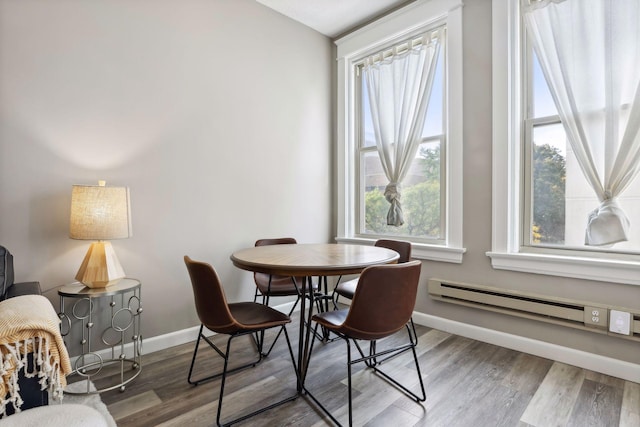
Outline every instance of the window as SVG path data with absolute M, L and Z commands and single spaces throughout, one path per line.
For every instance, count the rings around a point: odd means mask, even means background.
M 336 41 L 338 57 L 338 111 L 337 129 L 338 149 L 337 154 L 338 174 L 338 235 L 336 240 L 340 242 L 370 242 L 382 237 L 404 239 L 412 242 L 414 258 L 460 263 L 465 250 L 462 245 L 462 2 L 458 0 L 445 0 L 436 2 L 416 2 L 392 13 L 382 19 Z M 388 182 L 382 168 L 373 133 L 373 120 L 369 108 L 368 91 L 361 72 L 362 63 L 368 57 L 438 29 L 447 32 L 437 61 L 425 124 L 422 128 L 421 142 L 401 188 L 401 201 L 405 224 L 399 227 L 385 225 L 389 204 L 384 197 L 384 190 Z
M 575 135 L 571 144 L 562 117 L 567 119 L 571 129 L 585 127 L 582 137 L 604 122 L 593 119 L 609 110 L 622 119 L 622 130 L 634 100 L 624 99 L 614 106 L 593 107 L 594 103 L 580 111 L 574 107 L 586 98 L 574 86 L 570 95 L 561 93 L 554 99 L 533 39 L 538 36 L 527 32 L 520 1 L 493 0 L 493 37 L 494 127 L 493 248 L 489 255 L 495 268 L 624 283 L 640 284 L 637 273 L 640 261 L 640 180 L 636 175 L 615 198 L 616 204 L 632 222 L 625 241 L 599 245 L 589 232 L 589 218 L 600 204 L 596 191 L 599 182 L 606 188 L 604 175 L 616 176 L 610 172 L 615 154 L 614 145 L 607 144 L 603 135 L 591 139 L 591 145 L 583 149 Z M 567 70 L 547 62 L 546 69 L 552 83 L 555 73 L 563 73 Z M 594 173 L 584 172 L 587 157 L 591 157 Z M 579 98 L 570 106 L 562 98 L 566 96 Z M 598 61 L 594 53 L 581 61 Z M 605 162 L 603 152 L 612 150 L 613 154 Z M 632 97 L 635 89 L 624 88 Z M 559 64 L 570 59 L 560 57 Z
M 420 258 L 461 263 L 464 250 L 462 243 L 462 15 L 460 1 L 443 1 L 410 5 L 338 41 L 338 126 L 339 202 L 338 241 L 345 242 L 373 241 L 381 237 L 408 240 L 413 243 L 413 256 Z M 429 95 L 428 107 L 415 154 L 407 157 L 411 160 L 400 186 L 403 225 L 388 225 L 389 201 L 384 197 L 389 181 L 389 164 L 385 170 L 376 142 L 375 123 L 381 116 L 375 117 L 371 110 L 365 65 L 366 61 L 376 55 L 383 57 L 393 49 L 399 49 L 421 38 L 428 38 L 437 33 L 439 37 L 440 48 L 435 58 L 431 85 L 424 93 Z
M 523 120 L 525 152 L 525 168 L 531 171 L 525 177 L 525 192 L 523 196 L 525 205 L 525 227 L 523 227 L 523 245 L 532 248 L 550 248 L 600 253 L 640 254 L 640 224 L 633 224 L 629 231 L 628 240 L 605 246 L 594 246 L 585 244 L 585 228 L 589 215 L 600 202 L 580 168 L 579 163 L 569 142 L 535 52 L 524 36 L 525 49 L 526 89 L 524 95 L 526 108 Z M 636 176 L 626 190 L 617 197 L 619 205 L 630 219 L 640 218 L 640 179 Z
M 421 134 L 421 142 L 401 184 L 401 202 L 404 224 L 400 226 L 388 225 L 387 216 L 390 206 L 385 197 L 385 189 L 389 181 L 385 173 L 377 147 L 368 89 L 362 64 L 355 64 L 356 84 L 356 100 L 358 135 L 357 141 L 359 181 L 356 211 L 360 213 L 356 226 L 356 235 L 377 237 L 386 236 L 403 236 L 436 243 L 444 242 L 446 227 L 444 211 L 445 205 L 446 186 L 443 174 L 447 167 L 443 163 L 445 156 L 445 136 L 443 132 L 444 106 L 444 49 L 439 49 L 434 60 L 433 84 L 424 91 L 429 93 L 428 108 Z M 441 46 L 445 44 L 444 31 L 438 31 L 441 39 L 437 41 Z M 403 41 L 400 46 L 406 45 Z

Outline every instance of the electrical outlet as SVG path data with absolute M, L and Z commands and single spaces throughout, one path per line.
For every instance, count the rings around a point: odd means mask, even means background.
M 631 335 L 631 313 L 615 310 L 610 310 L 609 331 L 614 333 L 626 335 Z
M 585 306 L 584 311 L 584 322 L 586 326 L 599 328 L 606 329 L 608 325 L 608 309 L 599 307 L 593 307 Z

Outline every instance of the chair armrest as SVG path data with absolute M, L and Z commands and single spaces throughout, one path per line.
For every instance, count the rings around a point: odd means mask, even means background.
M 6 294 L 6 298 L 27 295 L 41 295 L 40 283 L 36 281 L 32 282 L 27 282 L 15 283 L 9 287 Z

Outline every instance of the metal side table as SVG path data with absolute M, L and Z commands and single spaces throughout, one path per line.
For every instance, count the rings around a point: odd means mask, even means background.
M 123 392 L 126 385 L 139 375 L 142 369 L 141 363 L 142 349 L 141 322 L 142 305 L 141 298 L 141 283 L 137 279 L 125 278 L 105 288 L 89 288 L 78 282 L 66 285 L 59 289 L 60 303 L 61 334 L 64 338 L 77 339 L 82 346 L 82 354 L 75 359 L 72 375 L 77 374 L 88 384 L 85 392 L 64 392 L 71 394 L 87 394 L 98 393 L 119 388 Z M 89 387 L 105 366 L 119 364 L 119 383 L 96 390 Z M 94 328 L 103 327 L 100 338 L 102 342 L 111 348 L 98 352 L 92 350 L 92 340 L 95 334 Z M 110 312 L 110 322 L 105 313 L 95 312 L 100 303 L 99 299 L 107 299 Z M 82 321 L 82 337 L 72 337 L 72 325 L 78 321 Z M 66 298 L 74 300 L 69 316 L 65 311 Z M 132 356 L 127 357 L 127 349 Z M 104 356 L 105 352 L 110 353 Z

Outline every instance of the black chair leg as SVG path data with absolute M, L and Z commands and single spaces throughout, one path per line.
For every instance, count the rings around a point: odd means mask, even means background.
M 303 390 L 307 397 L 311 398 L 315 403 L 337 426 L 341 426 L 341 425 L 328 409 L 324 407 L 320 401 L 304 387 L 303 381 L 301 378 L 299 385 L 301 390 Z M 309 357 L 307 366 L 309 366 L 311 362 L 311 357 L 313 354 L 313 350 L 316 339 L 321 340 L 321 335 L 317 331 L 319 325 L 316 322 L 313 332 L 313 338 L 312 338 L 309 350 Z M 348 340 L 346 345 L 349 346 Z
M 266 352 L 262 352 L 263 357 L 268 357 L 275 345 L 281 334 L 283 329 L 280 329 Z M 261 352 L 264 345 L 265 332 L 263 330 L 260 334 L 259 338 L 256 343 L 260 346 Z M 288 315 L 291 316 L 298 304 L 300 298 L 297 298 Z
M 339 276 L 338 279 L 335 284 L 331 296 L 332 301 L 334 310 L 338 310 L 338 300 L 340 296 L 340 294 L 336 293 L 336 288 L 339 284 L 343 276 Z
M 363 351 L 357 340 L 349 338 L 339 334 L 339 336 L 345 340 L 347 347 L 348 400 L 349 426 L 353 425 L 352 379 L 352 365 L 363 362 L 377 374 L 411 398 L 418 402 L 424 402 L 426 399 L 426 393 L 415 348 L 418 341 L 414 335 L 415 331 L 412 324 L 409 323 L 405 326 L 409 337 L 409 343 L 401 346 L 385 350 L 378 351 L 376 341 L 371 341 L 368 354 Z M 421 397 L 396 380 L 378 368 L 382 361 L 387 360 L 411 350 L 420 384 Z M 342 426 L 329 411 L 305 388 L 305 392 L 318 406 L 336 425 Z M 317 339 L 321 339 L 317 333 L 318 324 L 316 323 L 314 330 L 313 338 L 311 342 L 310 355 L 312 355 L 315 341 Z M 351 340 L 353 342 L 361 357 L 355 360 L 352 359 Z M 387 356 L 381 361 L 376 359 L 382 356 Z
M 211 380 L 220 377 L 221 381 L 216 418 L 216 422 L 217 426 L 224 427 L 240 422 L 278 406 L 291 401 L 295 400 L 298 396 L 297 392 L 291 396 L 272 404 L 232 420 L 221 423 L 223 401 L 227 375 L 243 369 L 256 366 L 263 358 L 262 353 L 258 351 L 258 360 L 243 365 L 229 370 L 229 362 L 232 340 L 239 336 L 246 335 L 249 333 L 230 335 L 227 341 L 226 351 L 222 352 L 216 345 L 203 334 L 203 325 L 201 325 L 198 339 L 196 343 L 188 376 L 188 382 L 195 386 L 203 382 Z M 201 338 L 203 339 L 224 359 L 224 363 L 222 372 L 203 378 L 197 380 L 193 380 L 192 375 Z M 286 328 L 284 326 L 279 329 L 284 332 L 286 341 L 296 378 L 296 385 L 299 386 L 301 382 L 299 377 L 291 344 Z
M 409 344 L 398 348 L 385 351 L 369 356 L 369 359 L 373 359 L 375 361 L 377 356 L 391 354 L 381 361 L 377 361 L 370 366 L 375 372 L 394 385 L 417 402 L 424 402 L 426 399 L 426 393 L 417 356 L 415 349 L 417 341 L 412 334 L 412 327 L 407 323 L 406 328 L 410 342 Z M 420 386 L 421 396 L 419 396 L 378 368 L 379 365 L 384 361 L 397 356 L 405 352 L 410 349 L 412 352 Z M 415 329 L 413 331 L 415 334 Z
M 352 411 L 353 413 L 352 404 L 352 370 L 351 365 L 352 367 L 351 354 L 351 347 L 349 339 L 345 339 L 347 347 L 347 359 L 348 381 L 348 406 L 349 426 L 351 427 L 353 424 L 353 418 Z
M 203 325 L 201 325 L 199 331 L 198 338 L 196 341 L 191 363 L 189 371 L 187 380 L 189 384 L 196 385 L 198 384 L 198 381 L 192 381 L 192 374 L 197 354 L 201 337 L 202 337 Z
M 239 369 L 228 370 L 228 363 L 231 345 L 231 340 L 240 335 L 231 335 L 227 344 L 227 350 L 224 356 L 223 355 L 225 361 L 221 381 L 221 385 L 218 403 L 216 422 L 219 427 L 226 427 L 243 421 L 281 405 L 294 400 L 298 397 L 297 392 L 291 396 L 269 405 L 256 410 L 247 414 L 221 424 L 220 420 L 222 411 L 225 384 L 226 382 L 226 377 L 228 373 L 234 372 Z M 297 385 L 300 384 L 300 380 L 297 371 L 289 337 L 285 327 L 284 326 L 280 329 L 284 331 L 286 340 L 295 373 L 296 373 L 296 381 Z
M 203 333 L 204 326 L 201 324 L 198 338 L 195 347 L 189 371 L 187 380 L 189 384 L 196 386 L 204 382 L 220 377 L 224 374 L 224 371 L 205 377 L 196 380 L 192 379 L 192 375 L 195 364 L 196 357 L 198 352 L 200 340 L 202 339 L 206 341 L 212 349 L 226 361 L 231 338 L 227 341 L 227 350 L 225 354 L 207 337 Z M 263 359 L 262 354 L 259 350 L 258 353 L 258 359 L 241 366 L 236 367 L 228 372 L 235 372 L 247 368 L 256 366 Z M 244 334 L 230 336 L 233 337 L 242 335 L 246 335 Z
M 296 288 L 298 295 L 298 297 L 294 303 L 288 314 L 290 317 L 296 309 L 301 297 L 301 292 L 297 284 L 296 280 L 292 276 L 292 281 Z M 262 352 L 264 358 L 269 356 L 282 332 L 282 330 L 280 330 L 274 339 L 266 352 Z M 256 333 L 256 343 L 261 349 L 264 348 L 264 344 L 265 332 Z M 270 297 L 268 293 L 267 295 L 262 295 L 262 304 L 269 306 L 269 301 Z M 268 288 L 270 292 L 271 278 L 270 276 Z M 258 291 L 256 289 L 256 297 L 254 297 L 254 303 L 256 300 Z
M 223 371 L 221 377 L 221 383 L 219 396 L 218 403 L 216 422 L 217 426 L 224 426 L 220 422 L 224 394 L 224 390 L 226 379 L 228 364 L 231 341 L 233 337 L 231 335 L 227 343 L 227 350 L 223 357 L 224 359 L 224 364 Z M 226 425 L 231 425 L 229 424 L 223 424 Z
M 348 388 L 348 406 L 349 426 L 353 426 L 352 389 L 352 365 L 363 360 L 361 359 L 352 363 L 351 348 L 351 344 L 349 339 L 341 335 L 339 335 L 345 342 L 347 349 L 347 366 Z M 320 401 L 318 401 L 306 388 L 304 389 L 307 394 L 316 404 L 331 420 L 335 424 L 340 427 L 343 426 L 342 425 Z M 313 353 L 313 349 L 316 339 L 321 339 L 321 335 L 317 333 L 318 324 L 316 323 L 310 350 L 309 363 L 310 365 L 310 358 Z

